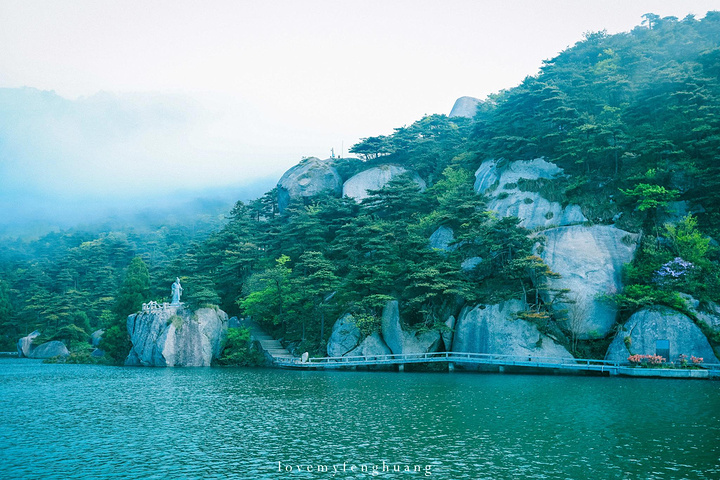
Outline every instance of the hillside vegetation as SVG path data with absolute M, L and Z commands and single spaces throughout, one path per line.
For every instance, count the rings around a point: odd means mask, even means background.
M 682 292 L 704 302 L 720 301 L 717 239 L 720 229 L 720 12 L 709 12 L 703 20 L 645 16 L 645 24 L 623 34 L 594 33 L 543 64 L 538 74 L 481 102 L 474 119 L 431 115 L 388 135 L 366 138 L 350 149 L 358 158 L 331 159 L 343 181 L 374 166 L 392 164 L 418 173 L 428 186 L 423 191 L 410 176 L 399 176 L 361 201 L 323 194 L 293 202 L 279 214 L 274 190 L 252 203 L 237 203 L 221 229 L 197 237 L 187 228 L 163 228 L 154 233 L 108 232 L 87 234 L 74 231 L 52 234 L 28 244 L 6 246 L 0 267 L 0 316 L 4 349 L 10 349 L 18 337 L 38 327 L 48 337 L 61 335 L 64 327 L 75 325 L 89 332 L 98 327 L 122 327 L 123 317 L 132 312 L 121 290 L 130 260 L 139 256 L 149 269 L 149 299 L 163 300 L 175 275 L 182 279 L 187 301 L 194 306 L 217 305 L 231 315 L 249 315 L 302 350 L 322 353 L 335 319 L 350 311 L 365 334 L 378 329 L 383 306 L 391 299 L 400 300 L 402 320 L 412 329 L 440 329 L 448 315 L 457 315 L 463 305 L 490 304 L 512 298 L 525 298 L 528 310 L 519 314 L 572 347 L 573 354 L 598 355 L 589 340 L 570 345 L 570 332 L 541 299 L 549 286 L 543 279 L 555 275 L 536 254 L 538 239 L 514 217 L 499 217 L 486 210 L 487 198 L 474 190 L 474 173 L 485 160 L 496 159 L 500 164 L 542 157 L 565 170 L 559 178 L 523 181 L 513 186 L 563 204 L 578 204 L 590 224 L 612 224 L 641 236 L 635 260 L 625 268 L 625 290 L 606 300 L 620 305 L 621 321 L 643 305 L 662 304 L 683 310 Z M 455 239 L 448 250 L 429 248 L 428 239 L 440 227 L 452 228 Z M 720 338 L 707 329 L 715 345 Z

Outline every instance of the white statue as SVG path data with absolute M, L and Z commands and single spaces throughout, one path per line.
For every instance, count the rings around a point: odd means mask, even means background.
M 176 277 L 176 281 L 172 285 L 171 289 L 172 299 L 171 304 L 176 305 L 180 304 L 180 300 L 182 293 L 183 289 L 180 283 L 180 279 Z

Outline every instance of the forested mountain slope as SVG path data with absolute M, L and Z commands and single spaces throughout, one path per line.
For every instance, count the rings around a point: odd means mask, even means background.
M 524 352 L 603 357 L 614 337 L 622 338 L 612 352 L 625 355 L 656 333 L 641 325 L 630 335 L 621 327 L 633 314 L 666 306 L 680 313 L 683 331 L 697 328 L 705 342 L 718 346 L 720 283 L 717 242 L 720 221 L 720 13 L 710 11 L 703 20 L 646 17 L 646 24 L 617 36 L 597 32 L 543 64 L 539 74 L 480 102 L 475 117 L 433 115 L 395 130 L 391 135 L 365 138 L 350 150 L 359 158 L 306 159 L 283 176 L 276 189 L 249 205 L 238 201 L 223 228 L 196 242 L 180 232 L 176 241 L 163 235 L 157 248 L 149 235 L 129 244 L 115 233 L 69 241 L 76 233 L 45 237 L 31 246 L 37 258 L 6 261 L 1 268 L 0 311 L 7 342 L 37 326 L 50 336 L 71 323 L 88 330 L 100 326 L 122 328 L 121 286 L 123 268 L 138 254 L 149 267 L 149 296 L 161 300 L 171 279 L 179 275 L 194 306 L 218 305 L 229 314 L 251 316 L 300 350 L 323 354 L 327 344 L 341 355 L 373 343 L 391 351 L 438 350 Z M 696 336 L 675 340 L 677 353 L 709 352 Z M 353 317 L 343 336 L 330 331 L 336 319 Z M 43 245 L 55 253 L 40 262 Z M 83 298 L 104 299 L 90 306 Z

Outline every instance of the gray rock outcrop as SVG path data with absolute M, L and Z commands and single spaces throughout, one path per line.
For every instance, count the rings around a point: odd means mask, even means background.
M 446 328 L 441 334 L 445 351 L 451 351 L 454 332 L 455 327 L 456 323 L 456 318 L 451 315 L 445 323 Z
M 462 96 L 456 100 L 449 115 L 450 118 L 455 117 L 459 117 L 472 118 L 475 116 L 478 107 L 482 100 L 472 97 L 466 96 Z
M 623 265 L 632 261 L 638 236 L 611 226 L 604 225 L 586 226 L 575 225 L 547 230 L 542 233 L 546 240 L 540 255 L 552 271 L 561 274 L 560 278 L 548 279 L 550 293 L 544 293 L 544 300 L 551 304 L 558 317 L 566 317 L 575 331 L 582 338 L 604 336 L 609 332 L 616 320 L 616 308 L 608 302 L 601 300 L 599 296 L 619 293 L 622 289 L 621 276 Z M 557 294 L 551 292 L 566 288 L 570 291 L 561 298 L 554 298 Z
M 31 350 L 28 356 L 29 358 L 40 359 L 46 359 L 58 356 L 65 357 L 69 355 L 70 353 L 63 342 L 55 340 L 41 344 Z
M 454 241 L 454 232 L 452 228 L 441 226 L 440 225 L 430 237 L 429 240 L 430 248 L 445 251 L 452 251 L 456 249 L 456 246 L 450 246 Z
M 355 348 L 346 355 L 349 356 L 360 356 L 369 357 L 387 355 L 393 354 L 386 344 L 378 333 L 376 332 L 368 336 Z
M 344 184 L 342 188 L 342 194 L 359 202 L 363 199 L 368 197 L 368 190 L 377 190 L 382 188 L 395 178 L 402 175 L 407 174 L 411 175 L 414 182 L 423 190 L 427 187 L 423 179 L 416 173 L 399 166 L 393 165 L 382 165 L 361 172 L 348 179 Z
M 452 351 L 461 352 L 481 353 L 536 357 L 572 358 L 571 354 L 563 347 L 547 336 L 541 333 L 534 324 L 520 319 L 514 319 L 513 315 L 525 309 L 524 303 L 519 300 L 509 300 L 498 304 L 490 305 L 481 305 L 463 308 L 456 322 L 452 347 Z
M 563 170 L 554 164 L 539 158 L 528 161 L 515 161 L 503 166 L 497 160 L 488 160 L 482 163 L 475 174 L 476 178 L 475 187 L 476 192 L 489 195 L 488 210 L 496 212 L 501 217 L 515 216 L 521 219 L 520 226 L 531 229 L 580 224 L 588 221 L 578 205 L 570 205 L 563 207 L 560 203 L 547 200 L 539 192 L 521 191 L 518 182 L 522 179 L 528 180 L 549 179 L 554 179 L 563 175 Z M 496 185 L 495 189 L 491 191 L 491 187 Z
M 691 309 L 697 317 L 700 320 L 704 322 L 711 328 L 716 330 L 720 330 L 720 306 L 714 302 L 704 302 L 702 303 L 690 295 L 680 293 L 680 295 L 685 301 L 689 309 Z
M 24 337 L 18 340 L 17 346 L 18 354 L 19 358 L 30 358 L 30 354 L 34 347 L 33 340 L 42 334 L 37 330 Z
M 98 347 L 103 335 L 105 331 L 101 329 L 94 331 L 90 336 L 90 342 L 92 346 L 97 348 Z
M 464 271 L 470 271 L 474 269 L 480 264 L 482 263 L 482 258 L 480 257 L 472 257 L 465 259 L 461 264 L 461 269 Z
M 131 366 L 210 366 L 211 362 L 220 355 L 227 330 L 228 318 L 225 312 L 210 308 L 203 308 L 193 313 L 180 307 L 171 307 L 130 315 L 127 320 L 127 327 L 133 346 L 124 364 Z
M 358 328 L 352 315 L 348 313 L 344 315 L 336 321 L 333 327 L 332 332 L 327 345 L 327 354 L 331 357 L 338 357 L 343 356 L 358 346 L 362 337 L 360 329 Z
M 383 310 L 381 324 L 382 337 L 393 354 L 434 352 L 439 350 L 441 336 L 440 332 L 435 330 L 423 332 L 407 332 L 403 330 L 400 323 L 399 308 L 398 302 L 394 300 L 388 302 Z
M 289 169 L 280 179 L 277 185 L 278 191 L 278 207 L 281 212 L 289 205 L 292 200 L 303 199 L 308 199 L 321 194 L 330 194 L 336 196 L 340 196 L 342 192 L 342 180 L 336 169 L 332 165 L 331 160 L 321 160 L 315 157 L 311 157 L 303 160 L 297 165 Z
M 645 307 L 632 315 L 619 332 L 608 349 L 605 359 L 613 361 L 626 362 L 629 356 L 633 354 L 650 355 L 656 354 L 656 341 L 661 340 L 668 340 L 670 344 L 670 357 L 667 361 L 675 361 L 679 355 L 694 356 L 703 358 L 705 363 L 720 363 L 716 357 L 707 339 L 700 329 L 689 317 L 675 310 L 661 306 Z

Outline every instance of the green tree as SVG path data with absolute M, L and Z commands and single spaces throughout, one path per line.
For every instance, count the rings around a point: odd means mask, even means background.
M 123 318 L 130 314 L 140 311 L 142 304 L 148 300 L 150 296 L 150 281 L 149 272 L 147 266 L 141 257 L 134 257 L 127 268 L 124 280 L 118 294 L 114 311 L 118 317 Z
M 123 283 L 118 294 L 114 310 L 115 318 L 113 323 L 105 332 L 100 343 L 100 348 L 116 362 L 120 362 L 126 357 L 132 346 L 127 330 L 126 321 L 127 316 L 140 310 L 143 303 L 148 300 L 150 293 L 150 276 L 146 265 L 141 257 L 133 257 L 127 269 Z
M 690 214 L 675 224 L 665 224 L 665 235 L 670 242 L 670 246 L 675 255 L 698 265 L 704 265 L 710 248 L 710 238 L 704 235 L 699 231 L 697 219 Z

